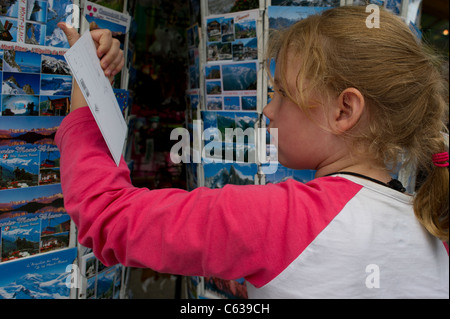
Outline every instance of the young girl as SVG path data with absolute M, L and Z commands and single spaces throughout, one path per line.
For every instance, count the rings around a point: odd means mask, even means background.
M 249 298 L 449 298 L 448 221 L 448 154 L 445 150 L 443 114 L 446 107 L 444 86 L 433 57 L 427 54 L 405 24 L 398 18 L 384 11 L 380 12 L 380 28 L 366 28 L 367 14 L 364 7 L 339 7 L 305 19 L 273 37 L 267 59 L 276 58 L 275 95 L 263 112 L 270 120 L 269 131 L 278 129 L 278 160 L 289 168 L 317 170 L 316 179 L 306 184 L 290 180 L 277 184 L 241 186 L 228 185 L 220 189 L 198 188 L 190 192 L 178 189 L 151 190 L 133 187 L 125 161 L 117 167 L 90 112 L 81 96 L 75 92 L 72 101 L 73 111 L 64 120 L 55 137 L 61 152 L 61 177 L 66 209 L 78 227 L 78 238 L 81 244 L 92 248 L 99 259 L 107 265 L 119 263 L 133 267 L 147 267 L 161 272 L 186 275 L 214 276 L 226 279 L 246 278 Z M 409 159 L 428 175 L 416 195 L 408 194 L 390 177 L 389 169 L 403 158 Z M 121 54 L 106 34 L 102 34 L 99 41 L 99 57 L 107 75 L 121 68 Z M 77 37 L 73 30 L 64 29 L 73 43 Z

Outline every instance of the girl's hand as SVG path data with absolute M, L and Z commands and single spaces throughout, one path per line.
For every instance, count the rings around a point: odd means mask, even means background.
M 107 77 L 112 77 L 121 71 L 121 70 L 124 65 L 124 57 L 123 52 L 120 48 L 120 43 L 117 39 L 113 38 L 110 30 L 106 29 L 97 29 L 90 32 L 95 43 L 97 50 L 97 54 L 104 72 Z M 59 22 L 57 25 L 63 30 L 68 40 L 70 46 L 73 46 L 80 37 L 76 29 L 63 22 Z
M 120 48 L 120 42 L 116 39 L 112 38 L 112 34 L 110 30 L 106 29 L 99 29 L 91 31 L 91 34 L 97 49 L 97 55 L 100 60 L 100 63 L 105 75 L 109 78 L 110 82 L 112 82 L 116 74 L 119 73 L 124 65 L 124 57 L 123 52 Z M 63 22 L 58 22 L 58 27 L 62 29 L 68 40 L 70 46 L 73 46 L 80 36 L 75 28 Z M 71 109 L 72 111 L 80 107 L 86 106 L 87 104 L 77 84 L 75 83 L 72 94 Z

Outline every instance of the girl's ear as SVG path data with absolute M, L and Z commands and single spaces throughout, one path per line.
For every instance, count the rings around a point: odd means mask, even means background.
M 365 104 L 364 98 L 361 92 L 354 88 L 348 88 L 341 92 L 341 93 L 337 99 L 334 109 L 332 113 L 332 125 L 335 130 L 338 134 L 343 133 L 353 128 L 358 122 L 361 118 L 364 110 Z

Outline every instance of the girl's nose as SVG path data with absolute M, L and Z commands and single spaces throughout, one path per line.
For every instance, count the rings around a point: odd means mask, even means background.
M 273 118 L 273 111 L 274 109 L 273 104 L 274 103 L 270 102 L 263 108 L 263 114 L 270 120 L 274 119 Z

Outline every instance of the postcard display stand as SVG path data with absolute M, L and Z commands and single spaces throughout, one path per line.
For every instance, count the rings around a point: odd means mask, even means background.
M 262 113 L 263 106 L 267 104 L 273 94 L 273 90 L 269 83 L 263 60 L 263 53 L 268 41 L 269 30 L 288 26 L 310 15 L 339 5 L 363 5 L 365 1 L 337 0 L 307 1 L 259 0 L 259 7 L 244 11 L 230 13 L 228 8 L 240 1 L 200 0 L 200 8 L 191 7 L 191 13 L 199 9 L 201 24 L 195 23 L 187 30 L 189 53 L 188 89 L 186 93 L 187 107 L 187 125 L 191 138 L 190 160 L 187 166 L 187 184 L 189 189 L 204 186 L 212 188 L 220 188 L 227 184 L 258 184 L 275 183 L 292 178 L 304 183 L 314 178 L 314 170 L 292 170 L 284 167 L 276 161 L 276 150 L 271 139 L 267 134 L 265 128 L 268 122 Z M 247 289 L 243 278 L 229 281 L 211 277 L 186 277 L 186 295 L 191 299 L 206 298 L 218 298 L 247 299 Z M 413 17 L 407 17 L 409 1 L 392 0 L 380 1 L 376 0 L 371 3 L 384 6 L 403 17 L 416 30 L 415 26 L 420 0 L 410 0 L 416 8 L 412 13 Z M 254 129 L 255 134 L 241 141 L 227 137 L 225 128 L 244 131 L 248 128 Z M 410 191 L 415 186 L 411 167 L 398 172 L 398 177 Z M 274 72 L 274 64 L 269 72 Z
M 66 37 L 56 24 L 61 21 L 79 23 L 80 14 L 88 14 L 87 10 L 77 10 L 89 6 L 102 11 L 100 6 L 75 0 L 5 0 L 0 7 L 0 77 L 2 81 L 0 98 L 1 104 L 0 129 L 0 259 L 0 299 L 119 298 L 124 291 L 123 283 L 126 270 L 121 266 L 107 268 L 94 257 L 90 251 L 77 243 L 75 226 L 64 209 L 59 170 L 60 154 L 54 142 L 55 133 L 65 115 L 69 114 L 72 76 L 63 55 L 69 48 Z M 126 116 L 128 110 L 128 91 L 117 88 L 114 92 Z M 109 19 L 105 13 L 103 18 L 91 14 L 91 19 Z M 104 13 L 110 9 L 102 8 Z

